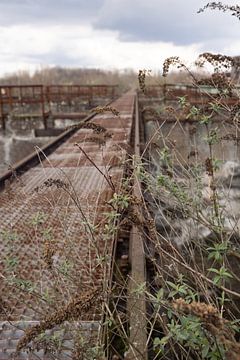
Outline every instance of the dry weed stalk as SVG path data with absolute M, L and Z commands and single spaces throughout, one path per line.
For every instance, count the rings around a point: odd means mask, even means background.
M 220 95 L 222 94 L 227 95 L 231 97 L 233 96 L 233 89 L 235 88 L 231 81 L 229 80 L 225 74 L 221 73 L 213 73 L 209 78 L 205 78 L 198 80 L 197 84 L 200 85 L 208 85 L 217 89 L 218 90 Z
M 238 144 L 239 138 L 238 120 L 239 116 L 239 98 L 236 88 L 226 74 L 234 64 L 234 59 L 225 55 L 205 53 L 199 56 L 199 65 L 211 64 L 215 72 L 208 78 L 199 80 L 192 76 L 193 84 L 192 95 L 189 87 L 184 88 L 176 87 L 176 98 L 166 97 L 164 110 L 158 105 L 159 116 L 154 108 L 147 108 L 146 97 L 142 106 L 142 113 L 144 124 L 148 131 L 149 143 L 144 157 L 140 178 L 146 195 L 145 200 L 150 213 L 143 225 L 135 218 L 135 222 L 143 231 L 146 241 L 145 247 L 150 277 L 148 288 L 153 298 L 153 316 L 150 333 L 159 332 L 156 344 L 160 344 L 159 358 L 153 351 L 151 359 L 170 358 L 182 359 L 199 358 L 214 359 L 216 353 L 219 359 L 239 359 L 238 325 L 239 321 L 239 266 L 235 260 L 231 258 L 233 249 L 239 255 L 238 215 L 232 215 L 231 225 L 225 225 L 230 217 L 232 196 L 238 187 L 236 180 L 239 175 L 239 166 L 232 173 L 231 181 L 220 177 L 222 162 L 220 151 L 226 151 L 224 141 L 233 141 L 233 145 Z M 191 334 L 191 317 L 186 319 L 178 318 L 171 323 L 172 317 L 166 312 L 172 307 L 181 315 L 192 315 L 200 319 L 203 332 L 199 339 L 195 339 L 199 346 L 194 348 L 194 343 L 182 338 Z M 167 75 L 171 65 L 186 69 L 177 56 L 166 60 L 163 67 L 163 73 Z M 201 357 L 201 347 L 205 342 L 200 339 L 206 334 L 206 340 L 211 345 L 206 357 Z M 186 157 L 181 137 L 187 136 L 186 140 L 191 146 Z M 199 136 L 207 144 L 204 151 L 199 144 Z M 167 84 L 159 95 L 167 94 Z M 229 153 L 222 154 L 224 161 L 228 159 Z M 182 328 L 189 332 L 181 336 Z M 204 235 L 202 229 L 206 229 L 209 235 Z M 167 334 L 172 325 L 172 335 Z M 165 340 L 168 346 L 161 347 Z M 174 148 L 168 145 L 174 141 Z M 159 192 L 158 185 L 157 176 L 160 182 Z M 231 199 L 225 194 L 229 191 Z M 200 87 L 207 84 L 209 88 Z M 231 154 L 235 155 L 235 147 Z M 165 117 L 165 122 L 160 120 Z M 153 123 L 148 123 L 149 118 Z
M 110 175 L 109 174 L 107 175 L 102 172 L 102 171 L 96 164 L 88 155 L 85 151 L 80 145 L 76 143 L 75 146 L 76 146 L 82 151 L 85 156 L 91 163 L 99 172 L 105 179 L 109 185 L 112 190 L 115 191 L 115 187 L 113 183 Z
M 213 337 L 218 339 L 221 344 L 226 348 L 226 359 L 239 359 L 240 345 L 235 339 L 234 335 L 234 331 L 231 329 L 229 321 L 221 317 L 221 316 L 216 308 L 209 304 L 194 301 L 188 304 L 184 299 L 180 298 L 172 302 L 173 307 L 178 313 L 186 315 L 193 315 L 201 319 L 202 325 Z
M 173 56 L 166 59 L 165 60 L 163 64 L 163 71 L 162 76 L 165 77 L 167 76 L 169 72 L 170 66 L 175 66 L 176 64 L 178 69 L 179 69 L 186 66 L 182 63 L 182 62 L 178 56 Z
M 90 310 L 97 301 L 100 301 L 102 294 L 102 289 L 96 288 L 80 296 L 73 298 L 65 307 L 60 309 L 56 311 L 38 324 L 26 330 L 25 334 L 19 341 L 17 345 L 17 352 L 19 352 L 23 349 L 27 347 L 29 343 L 33 340 L 39 335 L 45 332 L 46 330 L 54 328 L 56 326 L 68 321 L 78 320 Z
M 90 111 L 95 112 L 98 114 L 102 114 L 106 112 L 110 112 L 115 116 L 119 116 L 120 112 L 115 108 L 111 106 L 102 106 L 104 107 L 99 106 L 95 108 Z
M 234 63 L 234 59 L 230 56 L 225 55 L 221 54 L 214 54 L 207 52 L 206 52 L 199 55 L 197 60 L 195 63 L 199 66 L 201 67 L 202 66 L 207 62 L 213 66 L 215 70 L 215 71 L 219 71 L 222 68 L 226 69 L 230 69 L 231 67 Z
M 53 265 L 53 257 L 56 251 L 56 247 L 54 243 L 51 241 L 46 241 L 44 245 L 43 258 L 44 261 L 48 269 L 51 270 Z
M 68 184 L 62 180 L 58 178 L 58 179 L 49 178 L 45 181 L 44 181 L 42 185 L 34 188 L 34 191 L 38 192 L 39 191 L 44 189 L 45 188 L 49 188 L 54 186 L 58 189 L 62 189 L 66 190 L 69 189 L 69 184 Z
M 102 133 L 105 133 L 107 131 L 106 128 L 105 128 L 98 124 L 96 124 L 92 122 L 82 122 L 84 123 L 80 123 L 72 125 L 66 128 L 67 129 L 90 129 L 94 131 L 92 132 L 98 134 Z
M 143 70 L 139 70 L 138 76 L 138 80 L 139 86 L 142 92 L 145 93 L 146 89 L 146 76 L 149 75 L 150 75 L 151 71 L 152 70 L 148 70 L 144 69 Z

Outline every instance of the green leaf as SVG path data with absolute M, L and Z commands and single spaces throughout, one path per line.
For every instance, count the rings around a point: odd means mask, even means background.
M 178 289 L 178 285 L 173 283 L 169 281 L 166 281 L 167 284 L 171 287 L 176 290 Z
M 206 344 L 203 346 L 202 353 L 202 357 L 203 359 L 206 358 L 209 352 L 209 348 L 210 348 L 209 344 L 210 343 Z
M 178 98 L 178 102 L 183 108 L 186 104 L 186 96 L 181 96 L 183 97 L 180 96 L 176 98 Z
M 202 115 L 200 119 L 200 124 L 208 124 L 211 118 L 211 115 L 207 116 L 208 115 Z
M 219 270 L 218 270 L 214 268 L 209 268 L 208 271 L 213 272 L 219 274 Z
M 156 296 L 156 297 L 158 301 L 163 299 L 164 295 L 164 290 L 162 287 L 158 292 Z

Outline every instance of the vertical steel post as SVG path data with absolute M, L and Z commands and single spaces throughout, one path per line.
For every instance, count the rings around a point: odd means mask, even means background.
M 5 120 L 4 115 L 4 109 L 3 98 L 4 94 L 3 92 L 4 90 L 1 86 L 0 88 L 0 114 L 1 118 L 2 130 L 5 130 L 6 128 Z
M 47 128 L 47 117 L 45 111 L 45 103 L 44 92 L 43 85 L 41 85 L 40 88 L 40 101 L 42 114 L 42 118 L 45 131 Z

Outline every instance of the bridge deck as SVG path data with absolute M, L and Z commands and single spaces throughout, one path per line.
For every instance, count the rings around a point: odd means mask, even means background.
M 1 280 L 0 285 L 0 359 L 8 360 L 14 351 L 19 337 L 28 323 L 39 321 L 57 310 L 65 307 L 76 293 L 80 297 L 93 288 L 107 282 L 109 272 L 113 242 L 113 236 L 105 228 L 107 212 L 111 211 L 111 206 L 107 203 L 120 186 L 123 175 L 123 163 L 126 157 L 124 145 L 129 143 L 134 111 L 135 92 L 129 92 L 111 104 L 121 113 L 118 117 L 109 112 L 96 115 L 90 122 L 101 126 L 97 129 L 82 128 L 62 144 L 47 158 L 37 166 L 31 168 L 19 178 L 9 183 L 0 195 L 0 250 L 1 254 L 0 271 Z M 95 305 L 91 312 L 83 314 L 79 320 L 97 324 L 101 318 L 101 302 L 96 298 Z

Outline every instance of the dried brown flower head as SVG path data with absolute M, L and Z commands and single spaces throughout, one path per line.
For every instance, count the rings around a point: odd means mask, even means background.
M 85 122 L 83 123 L 74 124 L 74 125 L 68 127 L 67 129 L 71 128 L 80 129 L 92 129 L 94 133 L 103 133 L 107 131 L 106 128 L 103 127 L 97 124 L 88 122 Z
M 73 299 L 64 307 L 59 309 L 47 317 L 47 318 L 36 325 L 27 329 L 23 337 L 19 341 L 17 345 L 17 352 L 19 352 L 24 348 L 34 339 L 39 335 L 46 331 L 46 330 L 54 328 L 56 326 L 61 324 L 66 321 L 78 320 L 82 316 L 89 311 L 96 302 L 100 300 L 102 290 L 99 288 L 95 288 L 95 289 Z
M 207 52 L 206 52 L 199 55 L 198 58 L 195 63 L 198 66 L 202 67 L 206 62 L 210 64 L 214 67 L 214 71 L 217 72 L 218 72 L 222 69 L 229 70 L 234 63 L 234 61 L 232 57 L 226 55 L 218 54 L 214 54 Z
M 240 6 L 238 5 L 230 5 L 222 4 L 222 2 L 210 2 L 202 8 L 201 7 L 198 11 L 198 13 L 204 12 L 207 9 L 215 10 L 219 10 L 225 12 L 229 11 L 230 13 L 231 11 L 231 15 L 237 17 L 240 21 Z
M 198 85 L 208 85 L 217 89 L 218 90 L 220 95 L 227 95 L 231 97 L 233 96 L 233 91 L 234 87 L 230 80 L 227 78 L 226 74 L 217 72 L 213 74 L 208 78 L 204 78 L 197 81 Z
M 193 301 L 192 303 L 187 303 L 184 299 L 180 298 L 181 299 L 174 300 L 172 304 L 173 308 L 178 312 L 182 313 L 186 315 L 193 315 L 198 317 L 201 321 L 204 328 L 215 338 L 223 345 L 226 350 L 226 359 L 230 359 L 235 360 L 239 359 L 240 345 L 235 339 L 234 335 L 234 331 L 229 327 L 229 323 L 226 319 L 222 318 L 217 309 L 211 305 L 205 303 Z
M 120 114 L 120 112 L 115 108 L 111 106 L 106 106 L 102 107 L 98 106 L 99 107 L 94 108 L 90 111 L 95 112 L 97 112 L 95 113 L 101 114 L 105 112 L 110 112 L 115 116 L 119 116 Z
M 44 262 L 45 262 L 48 269 L 51 270 L 53 265 L 53 257 L 55 253 L 56 249 L 55 246 L 52 241 L 46 241 L 44 245 L 43 255 L 42 255 Z
M 152 70 L 148 70 L 144 69 L 143 70 L 139 70 L 138 77 L 139 87 L 142 92 L 145 93 L 146 89 L 146 76 L 149 75 L 150 75 L 151 71 Z
M 212 159 L 211 158 L 207 158 L 205 161 L 205 166 L 206 172 L 209 176 L 213 176 L 214 170 L 213 172 L 213 168 Z
M 230 117 L 231 121 L 235 124 L 239 124 L 240 120 L 240 103 L 238 103 L 234 105 L 231 109 L 230 113 Z
M 59 189 L 65 189 L 65 190 L 69 188 L 69 184 L 60 179 L 58 179 L 48 178 L 42 185 L 35 188 L 34 191 L 38 192 L 38 191 L 43 189 L 45 188 L 49 188 L 53 186 L 55 186 Z
M 166 59 L 165 60 L 163 64 L 163 71 L 162 76 L 166 77 L 167 76 L 169 72 L 170 66 L 177 66 L 178 69 L 186 66 L 183 64 L 178 56 L 173 56 Z

